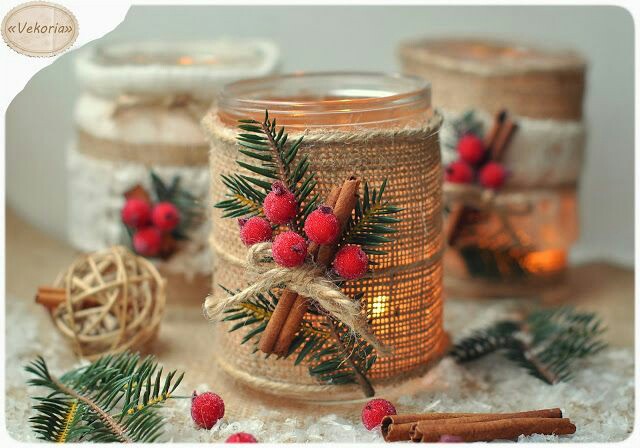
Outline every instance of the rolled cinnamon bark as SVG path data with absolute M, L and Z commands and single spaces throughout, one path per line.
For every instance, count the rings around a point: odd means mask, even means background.
M 471 442 L 501 440 L 513 440 L 522 435 L 542 434 L 551 435 L 563 435 L 575 433 L 576 427 L 568 418 L 525 417 L 523 418 L 508 418 L 486 421 L 462 422 L 464 418 L 454 419 L 424 421 L 416 423 L 410 434 L 413 442 L 437 442 L 443 434 L 461 437 L 464 442 Z
M 517 129 L 517 124 L 512 121 L 511 119 L 507 118 L 500 129 L 494 143 L 491 148 L 491 160 L 498 162 L 502 159 L 505 150 L 513 134 Z
M 395 415 L 385 416 L 382 421 L 381 430 L 383 437 L 387 442 L 411 440 L 411 432 L 419 422 L 448 421 L 454 419 L 461 422 L 466 421 L 462 419 L 479 419 L 474 421 L 482 421 L 521 417 L 562 418 L 562 411 L 558 408 L 547 409 L 510 413 L 433 413 L 413 414 Z
M 303 317 L 307 310 L 306 298 L 302 297 L 298 297 L 281 330 L 274 347 L 273 352 L 282 356 L 286 355 L 292 342 L 302 323 Z M 346 180 L 340 189 L 333 211 L 339 222 L 343 232 L 346 226 L 355 206 L 360 182 L 357 178 L 353 177 Z M 323 266 L 329 266 L 334 256 L 337 249 L 337 243 L 330 245 L 323 245 L 319 247 L 316 263 Z
M 503 109 L 496 113 L 492 126 L 488 133 L 485 136 L 483 142 L 485 147 L 489 150 L 493 147 L 501 127 L 506 117 L 506 110 Z

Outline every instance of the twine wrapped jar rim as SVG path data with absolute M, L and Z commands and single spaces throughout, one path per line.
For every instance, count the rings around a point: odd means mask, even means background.
M 481 76 L 501 76 L 564 71 L 582 73 L 587 65 L 585 59 L 577 52 L 570 50 L 562 50 L 538 47 L 522 42 L 510 42 L 493 39 L 459 38 L 441 38 L 437 39 L 423 38 L 402 42 L 398 52 L 405 58 L 419 62 L 423 62 L 440 67 Z
M 433 117 L 430 83 L 420 77 L 372 72 L 299 72 L 290 74 L 248 79 L 228 84 L 220 91 L 217 102 L 220 110 L 225 111 L 220 116 L 223 121 L 229 124 L 248 117 L 262 117 L 265 110 L 289 129 L 342 128 L 378 126 L 382 123 L 387 127 L 402 126 L 408 120 L 421 121 Z

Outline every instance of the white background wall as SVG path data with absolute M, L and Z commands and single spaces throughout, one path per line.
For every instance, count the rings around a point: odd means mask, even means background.
M 573 254 L 575 259 L 607 259 L 632 265 L 634 253 L 634 43 L 634 23 L 629 13 L 618 7 L 583 6 L 494 6 L 264 6 L 146 6 L 131 8 L 124 22 L 104 39 L 184 39 L 225 37 L 268 37 L 281 47 L 284 70 L 361 70 L 398 71 L 395 49 L 398 41 L 417 36 L 485 36 L 517 39 L 545 45 L 573 48 L 582 52 L 590 62 L 585 112 L 589 135 L 586 164 L 580 193 L 582 226 L 582 236 Z M 64 162 L 65 147 L 72 135 L 71 113 L 78 91 L 72 68 L 72 51 L 35 76 L 13 102 L 7 113 L 7 203 L 29 220 L 60 238 L 65 238 L 67 204 Z

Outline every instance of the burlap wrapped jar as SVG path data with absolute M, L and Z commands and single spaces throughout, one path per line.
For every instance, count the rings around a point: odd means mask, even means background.
M 221 86 L 233 80 L 272 73 L 277 68 L 278 50 L 270 42 L 250 40 L 220 41 L 187 42 L 155 41 L 151 42 L 125 42 L 93 46 L 80 52 L 76 60 L 76 68 L 82 91 L 75 108 L 76 137 L 68 152 L 69 210 L 69 238 L 75 247 L 84 251 L 92 251 L 125 241 L 120 212 L 125 199 L 123 194 L 138 183 L 151 192 L 150 170 L 154 171 L 168 184 L 179 175 L 182 187 L 203 202 L 207 200 L 209 183 L 208 164 L 208 147 L 199 124 Z M 206 218 L 203 223 L 192 228 L 186 241 L 182 241 L 177 252 L 158 264 L 163 273 L 177 280 L 195 278 L 200 282 L 207 283 L 211 265 L 208 243 L 209 226 Z
M 404 209 L 394 242 L 387 245 L 388 255 L 379 258 L 372 278 L 348 283 L 347 292 L 364 291 L 364 302 L 373 330 L 382 342 L 394 347 L 393 356 L 379 358 L 369 373 L 375 385 L 394 383 L 420 373 L 441 356 L 448 342 L 442 320 L 442 251 L 441 190 L 442 174 L 438 137 L 441 118 L 431 110 L 429 85 L 415 78 L 367 74 L 330 73 L 285 76 L 234 83 L 223 90 L 218 106 L 205 117 L 203 123 L 211 143 L 210 161 L 213 203 L 223 199 L 226 193 L 219 176 L 239 172 L 236 160 L 241 159 L 236 142 L 236 120 L 246 118 L 262 119 L 265 107 L 278 123 L 287 127 L 290 141 L 304 134 L 302 151 L 310 156 L 311 168 L 317 175 L 319 194 L 325 198 L 331 188 L 353 175 L 374 185 L 388 179 L 385 195 L 388 201 Z M 242 332 L 228 333 L 229 325 L 216 322 L 215 359 L 227 373 L 249 385 L 264 391 L 311 400 L 330 400 L 362 396 L 355 386 L 335 386 L 317 383 L 308 373 L 305 365 L 293 366 L 293 359 L 279 360 L 254 352 L 251 344 L 241 345 Z M 213 295 L 220 298 L 225 294 L 218 285 L 237 289 L 246 284 L 242 267 L 246 251 L 239 238 L 237 221 L 223 218 L 220 210 L 213 209 L 211 242 L 214 258 Z
M 457 247 L 447 251 L 445 258 L 446 271 L 445 284 L 449 294 L 471 296 L 528 296 L 552 291 L 560 285 L 567 266 L 568 251 L 578 234 L 576 192 L 583 161 L 585 134 L 582 113 L 586 63 L 582 57 L 571 51 L 544 50 L 514 43 L 467 39 L 427 39 L 404 42 L 398 50 L 404 73 L 420 76 L 433 81 L 434 101 L 442 110 L 444 121 L 441 136 L 444 165 L 457 159 L 453 123 L 471 109 L 486 131 L 490 128 L 497 112 L 506 109 L 518 126 L 501 160 L 510 174 L 497 200 L 508 215 L 506 221 L 498 218 L 489 205 L 467 229 L 467 237 L 476 239 L 479 247 L 483 245 L 502 254 L 487 262 L 482 259 L 488 252 L 477 252 L 471 259 Z M 452 206 L 459 198 L 452 185 L 445 184 L 445 203 Z M 509 223 L 509 232 L 517 237 L 505 236 L 503 222 Z

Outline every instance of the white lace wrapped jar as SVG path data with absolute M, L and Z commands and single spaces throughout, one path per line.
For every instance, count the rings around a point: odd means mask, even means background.
M 204 207 L 209 203 L 208 147 L 200 127 L 200 120 L 223 85 L 233 80 L 270 74 L 277 69 L 278 51 L 270 42 L 251 40 L 220 40 L 196 42 L 125 42 L 92 47 L 80 53 L 76 60 L 77 75 L 82 86 L 82 92 L 75 108 L 76 137 L 68 152 L 69 206 L 69 239 L 75 247 L 84 251 L 92 251 L 125 241 L 128 235 L 120 217 L 126 193 L 138 185 L 149 191 L 153 188 L 150 176 L 153 171 L 166 185 L 179 177 L 181 189 L 189 193 Z M 171 256 L 156 260 L 163 273 L 180 278 L 207 277 L 211 269 L 208 241 L 209 224 L 206 219 L 191 226 Z
M 492 128 L 499 129 L 500 112 L 507 112 L 516 126 L 499 160 L 509 173 L 504 186 L 494 194 L 485 190 L 471 198 L 456 185 L 446 182 L 444 187 L 445 203 L 450 211 L 462 205 L 468 212 L 462 220 L 459 214 L 450 213 L 444 229 L 450 233 L 456 231 L 456 238 L 447 238 L 449 244 L 445 259 L 445 285 L 450 296 L 529 296 L 558 291 L 567 266 L 568 251 L 578 234 L 576 192 L 583 161 L 585 130 L 582 120 L 582 110 L 586 65 L 582 57 L 573 52 L 544 50 L 511 43 L 466 39 L 409 40 L 400 46 L 399 53 L 404 72 L 424 77 L 432 81 L 434 104 L 441 109 L 445 119 L 441 133 L 444 166 L 458 159 L 457 139 L 469 128 L 483 129 L 485 146 Z

